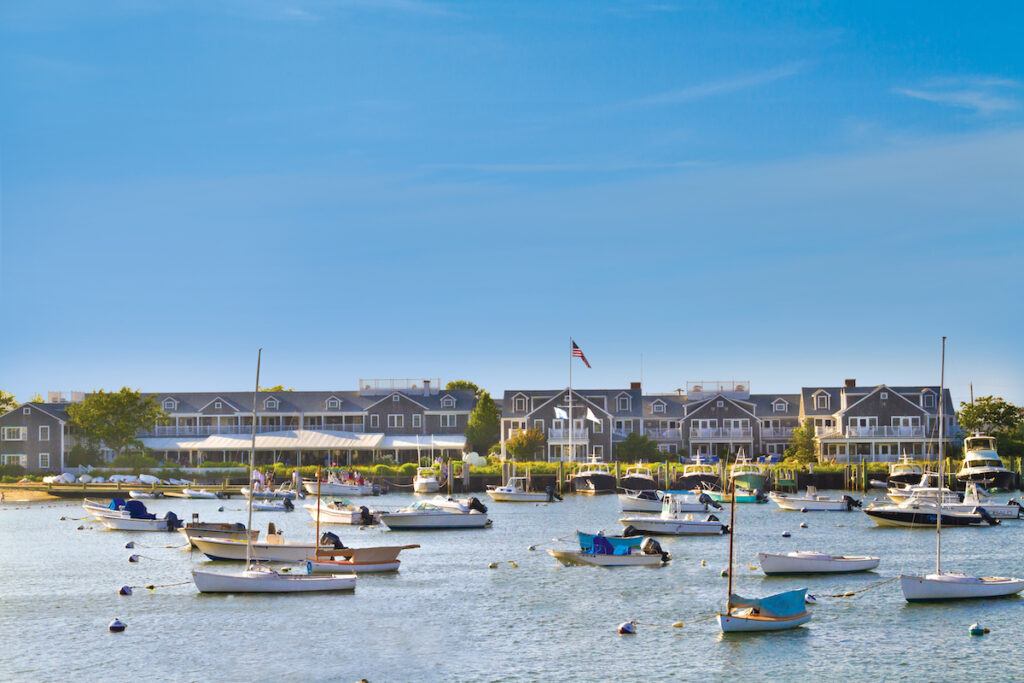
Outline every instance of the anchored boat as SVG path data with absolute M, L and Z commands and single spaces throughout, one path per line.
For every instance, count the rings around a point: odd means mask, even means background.
M 365 506 L 358 506 L 346 500 L 338 500 L 327 502 L 324 497 L 317 496 L 317 503 L 308 503 L 303 506 L 314 520 L 320 515 L 321 522 L 325 524 L 340 524 L 369 526 L 380 522 L 380 513 Z
M 585 465 L 574 475 L 572 480 L 573 490 L 579 494 L 607 494 L 616 492 L 616 484 L 615 477 L 611 470 L 611 466 L 598 460 L 592 455 Z
M 607 567 L 642 566 L 659 567 L 668 562 L 671 558 L 654 539 L 639 537 L 606 536 L 602 534 L 588 534 L 577 531 L 579 550 L 567 550 L 549 549 L 548 553 L 562 564 L 568 566 L 581 565 Z
M 959 481 L 979 484 L 988 489 L 1006 491 L 1011 490 L 1015 478 L 1014 473 L 1006 469 L 996 450 L 996 438 L 977 433 L 964 439 L 965 457 L 956 476 Z
M 766 487 L 766 475 L 764 467 L 756 463 L 744 454 L 744 450 L 740 449 L 733 464 L 729 467 L 729 476 L 731 481 L 740 488 L 750 491 L 764 491 Z
M 661 514 L 657 516 L 628 516 L 620 519 L 619 523 L 626 527 L 625 535 L 630 535 L 629 530 L 653 534 L 676 535 L 719 535 L 728 532 L 728 526 L 722 523 L 713 515 L 709 515 L 704 519 L 695 519 L 692 513 L 685 512 L 686 508 L 695 501 L 667 493 L 663 498 L 663 504 Z
M 549 490 L 545 492 L 527 491 L 527 477 L 512 476 L 504 486 L 487 486 L 487 495 L 496 502 L 551 502 L 562 499 L 556 495 L 553 488 L 549 486 Z
M 781 510 L 805 512 L 820 511 L 850 511 L 854 508 L 861 508 L 862 502 L 844 494 L 841 498 L 834 498 L 818 495 L 815 486 L 808 486 L 804 496 L 774 492 L 768 493 L 768 498 L 777 505 Z
M 486 513 L 487 508 L 476 498 L 471 498 L 465 503 L 450 500 L 438 496 L 429 501 L 418 501 L 409 506 L 393 512 L 381 511 L 381 520 L 390 530 L 425 529 L 453 529 L 482 528 L 492 524 Z
M 627 468 L 619 483 L 619 488 L 628 491 L 639 491 L 656 489 L 657 485 L 653 476 L 651 468 L 641 463 Z
M 879 564 L 881 558 L 869 556 L 857 556 L 833 555 L 812 551 L 795 551 L 784 553 L 758 553 L 758 560 L 763 572 L 768 575 L 781 574 L 842 573 L 868 571 L 875 569 Z
M 693 462 L 684 465 L 681 473 L 672 485 L 676 489 L 690 491 L 708 489 L 719 489 L 722 484 L 719 474 L 719 468 L 715 465 L 703 461 L 702 456 L 698 454 L 694 458 Z

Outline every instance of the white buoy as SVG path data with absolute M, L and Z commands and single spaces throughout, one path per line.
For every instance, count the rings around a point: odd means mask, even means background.
M 799 525 L 800 527 L 805 529 L 809 527 L 808 526 L 807 523 L 803 522 Z
M 122 632 L 126 630 L 127 625 L 119 619 L 115 618 L 109 625 L 108 628 L 110 632 L 118 633 Z
M 782 537 L 785 538 L 789 538 L 791 537 L 791 533 L 788 531 L 786 531 L 782 533 Z
M 635 620 L 631 620 L 633 621 L 624 622 L 618 625 L 617 630 L 618 635 L 631 635 L 636 634 L 636 624 Z
M 970 635 L 975 636 L 981 636 L 986 634 L 991 631 L 987 628 L 982 626 L 978 623 L 973 623 L 969 628 Z
M 808 604 L 816 604 L 817 602 L 816 596 L 815 596 L 811 594 L 806 594 L 805 597 L 805 603 Z

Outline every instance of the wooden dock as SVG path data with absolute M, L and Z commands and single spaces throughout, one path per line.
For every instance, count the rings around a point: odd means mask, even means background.
M 184 498 L 183 488 L 204 489 L 223 498 L 241 496 L 241 485 L 217 484 L 209 484 L 189 486 L 167 485 L 151 485 L 136 483 L 109 482 L 97 484 L 90 483 L 50 484 L 38 482 L 0 484 L 0 491 L 26 492 L 30 491 L 63 498 L 110 498 L 114 497 L 127 498 L 130 490 L 151 492 L 160 496 Z

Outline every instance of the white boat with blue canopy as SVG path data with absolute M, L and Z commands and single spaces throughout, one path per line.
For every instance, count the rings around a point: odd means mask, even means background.
M 577 531 L 579 550 L 567 550 L 549 549 L 549 554 L 565 566 L 583 565 L 609 567 L 628 566 L 644 566 L 655 567 L 662 566 L 671 559 L 668 553 L 663 552 L 659 544 L 653 539 L 637 536 L 633 537 L 607 536 L 603 534 L 591 534 Z

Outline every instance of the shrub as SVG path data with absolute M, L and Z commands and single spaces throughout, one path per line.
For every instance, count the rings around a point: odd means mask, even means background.
M 413 476 L 416 474 L 417 466 L 415 463 L 405 463 L 398 467 L 398 474 L 402 476 Z
M 26 470 L 22 466 L 14 464 L 8 464 L 4 465 L 0 465 L 0 476 L 4 477 L 5 482 L 9 479 L 12 481 L 16 481 L 25 475 Z
M 248 468 L 248 463 L 229 461 L 204 461 L 198 465 L 201 468 Z
M 154 468 L 158 466 L 158 461 L 154 458 L 142 452 L 128 452 L 118 455 L 111 463 L 111 467 L 116 468 L 123 468 L 137 470 Z
M 379 464 L 373 467 L 373 473 L 378 476 L 395 476 L 396 474 L 395 468 L 388 465 L 383 464 Z

